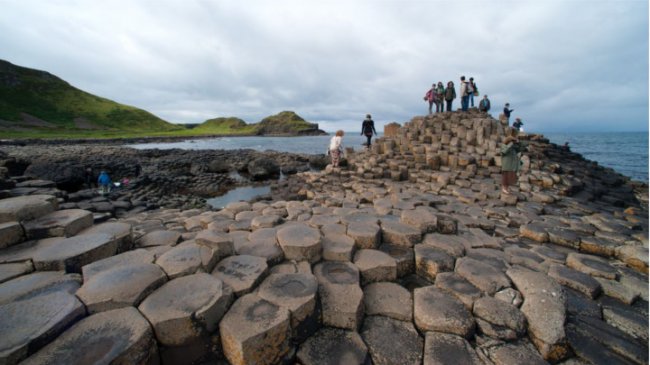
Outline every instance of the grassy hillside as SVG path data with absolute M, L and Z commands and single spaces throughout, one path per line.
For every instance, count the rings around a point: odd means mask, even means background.
M 306 121 L 293 111 L 284 111 L 282 112 L 265 118 L 260 122 L 252 124 L 247 124 L 241 119 L 232 117 L 228 118 L 217 118 L 208 120 L 191 130 L 203 134 L 222 134 L 259 135 L 296 135 L 318 131 L 318 124 L 310 123 Z
M 70 134 L 75 136 L 86 135 L 101 135 L 101 131 L 108 135 L 123 133 L 138 134 L 145 132 L 167 132 L 184 129 L 182 127 L 169 123 L 144 110 L 114 102 L 85 92 L 74 87 L 57 77 L 46 72 L 22 67 L 0 60 L 0 132 L 6 136 L 44 134 L 50 136 L 60 136 Z
M 222 117 L 220 118 L 209 119 L 191 130 L 201 134 L 238 135 L 249 135 L 256 134 L 257 131 L 255 125 L 250 125 L 241 119 L 233 117 L 226 118 Z

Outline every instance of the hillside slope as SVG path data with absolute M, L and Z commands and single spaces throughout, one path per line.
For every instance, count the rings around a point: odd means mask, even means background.
M 286 136 L 305 135 L 316 135 L 327 134 L 319 129 L 318 123 L 309 123 L 292 111 L 284 111 L 274 115 L 270 116 L 257 123 L 247 124 L 241 119 L 232 117 L 228 118 L 216 118 L 208 120 L 192 129 L 195 131 L 203 133 L 224 134 L 266 135 Z

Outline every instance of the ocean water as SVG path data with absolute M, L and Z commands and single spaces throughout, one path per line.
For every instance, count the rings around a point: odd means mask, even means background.
M 568 141 L 572 151 L 582 154 L 586 159 L 593 160 L 604 166 L 613 168 L 618 172 L 639 181 L 648 182 L 648 132 L 618 132 L 616 133 L 549 133 L 543 134 L 553 143 L 561 145 Z M 227 137 L 187 140 L 178 142 L 138 144 L 128 146 L 140 149 L 169 149 L 173 148 L 198 150 L 207 149 L 251 149 L 260 151 L 271 150 L 296 153 L 317 154 L 322 154 L 326 152 L 331 136 L 305 136 L 303 137 Z M 343 147 L 361 148 L 366 138 L 355 133 L 347 133 L 343 139 Z

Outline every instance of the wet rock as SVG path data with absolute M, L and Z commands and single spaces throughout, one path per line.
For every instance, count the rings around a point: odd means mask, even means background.
M 29 195 L 25 196 L 15 197 L 0 200 L 0 223 L 15 221 L 27 221 L 35 219 L 47 214 L 55 211 L 58 206 L 56 197 L 51 195 Z
M 366 318 L 361 331 L 361 335 L 368 348 L 373 364 L 379 365 L 384 364 L 388 365 L 395 364 L 420 364 L 422 359 L 423 347 L 423 341 L 410 321 L 406 322 L 390 318 L 379 316 L 371 316 Z
M 453 364 L 480 365 L 484 363 L 479 358 L 476 352 L 464 337 L 451 334 L 436 332 L 426 332 L 424 352 L 424 365 Z
M 27 238 L 32 239 L 61 236 L 66 237 L 72 236 L 93 225 L 93 217 L 92 212 L 79 209 L 68 209 L 66 210 L 60 210 L 49 213 L 38 218 L 25 223 L 24 227 Z
M 247 255 L 234 255 L 220 261 L 212 272 L 212 275 L 220 279 L 227 285 L 232 288 L 235 295 L 240 296 L 251 292 L 254 288 L 264 277 L 267 273 L 268 266 L 264 258 Z
M 132 306 L 136 306 L 152 292 L 166 282 L 167 278 L 163 271 L 155 264 L 145 263 L 133 263 L 116 267 L 110 270 L 100 272 L 93 276 L 83 284 L 76 294 L 86 306 L 89 313 L 95 313 Z
M 199 272 L 211 272 L 217 262 L 218 258 L 217 254 L 210 248 L 204 245 L 194 243 L 179 245 L 164 253 L 156 260 L 156 264 L 164 270 L 170 280 L 179 277 Z
M 361 281 L 362 285 L 373 282 L 390 281 L 396 280 L 397 276 L 397 266 L 395 260 L 387 254 L 379 250 L 367 249 L 362 249 L 357 251 L 354 258 L 354 263 L 358 268 L 361 275 Z
M 301 345 L 297 353 L 297 358 L 300 363 L 306 365 L 364 364 L 368 364 L 368 350 L 362 338 L 357 332 L 331 328 L 323 328 Z
M 434 247 L 423 244 L 417 244 L 414 248 L 416 271 L 418 275 L 432 282 L 434 282 L 438 274 L 445 272 L 454 271 L 454 257 L 449 256 L 446 252 Z
M 157 348 L 151 327 L 145 318 L 134 308 L 129 307 L 100 313 L 90 316 L 79 322 L 41 350 L 26 360 L 24 364 L 59 364 L 86 363 L 141 364 L 156 363 L 158 359 Z
M 82 303 L 73 295 L 64 291 L 58 291 L 33 297 L 28 299 L 0 305 L 0 336 L 3 340 L 0 346 L 0 361 L 6 364 L 14 364 L 25 358 L 53 339 L 62 332 L 70 325 L 85 315 L 85 310 Z
M 322 320 L 324 325 L 341 328 L 355 330 L 360 326 L 363 316 L 364 305 L 363 304 L 363 292 L 359 286 L 359 271 L 356 266 L 346 262 L 327 261 L 317 264 L 314 268 L 314 273 L 319 283 L 319 295 L 321 300 L 322 310 Z
M 414 317 L 417 328 L 421 331 L 434 331 L 455 334 L 467 338 L 473 335 L 475 325 L 474 320 L 471 314 L 459 300 L 448 294 L 432 286 L 414 289 Z
M 306 260 L 312 263 L 318 262 L 321 258 L 322 251 L 321 236 L 318 230 L 303 224 L 296 224 L 282 227 L 277 230 L 277 240 L 284 253 L 286 259 L 302 260 Z
M 232 292 L 224 286 L 222 281 L 206 273 L 198 273 L 169 281 L 151 294 L 137 307 L 152 325 L 157 339 L 160 344 L 167 346 L 180 346 L 189 344 L 202 336 L 206 336 L 216 331 L 217 325 L 226 312 L 232 300 Z
M 57 241 L 41 249 L 37 250 L 33 257 L 34 266 L 38 271 L 55 270 L 64 270 L 67 272 L 80 273 L 83 266 L 102 259 L 112 256 L 117 252 L 118 242 L 112 235 L 102 233 L 98 234 L 79 235 Z
M 24 237 L 24 231 L 22 226 L 18 222 L 12 221 L 0 223 L 0 249 L 8 247 L 18 243 L 22 242 Z
M 280 172 L 280 166 L 273 160 L 269 158 L 262 157 L 253 160 L 248 163 L 247 168 L 248 173 L 252 180 L 264 180 L 270 178 L 279 176 Z
M 483 297 L 476 300 L 473 307 L 473 313 L 476 319 L 479 329 L 488 336 L 504 340 L 514 340 L 524 335 L 526 331 L 526 321 L 524 316 L 516 306 L 501 301 L 491 297 Z
M 403 321 L 411 321 L 413 317 L 413 301 L 411 293 L 403 287 L 395 283 L 385 282 L 368 284 L 364 289 L 364 293 L 363 297 L 365 308 L 365 312 L 367 316 L 379 315 L 392 318 Z
M 567 267 L 563 265 L 554 264 L 549 268 L 548 275 L 556 280 L 559 284 L 567 286 L 584 294 L 592 299 L 597 297 L 601 292 L 601 286 L 599 282 L 589 275 Z
M 291 333 L 289 312 L 286 308 L 276 305 L 261 298 L 255 294 L 247 294 L 236 301 L 220 322 L 219 327 L 224 354 L 231 364 L 274 364 L 280 361 L 289 350 L 289 341 Z
M 93 276 L 100 272 L 106 271 L 122 265 L 126 265 L 134 263 L 152 263 L 156 260 L 153 254 L 143 249 L 137 249 L 135 250 L 126 252 L 97 261 L 82 267 L 82 274 L 84 281 L 88 281 Z
M 510 287 L 510 281 L 506 275 L 492 266 L 472 258 L 464 257 L 456 261 L 456 273 L 463 277 L 475 286 L 489 295 L 492 295 L 498 291 L 508 287 Z

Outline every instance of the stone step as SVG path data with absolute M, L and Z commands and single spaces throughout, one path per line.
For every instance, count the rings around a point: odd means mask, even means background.
M 15 197 L 0 200 L 0 223 L 15 221 L 19 222 L 33 220 L 52 212 L 54 212 L 58 207 L 57 197 L 50 195 L 29 195 L 25 196 Z
M 68 237 L 73 236 L 85 229 L 93 226 L 93 217 L 92 212 L 80 209 L 68 209 L 64 210 L 60 210 L 49 213 L 33 220 L 27 221 L 23 225 L 27 239 L 37 239 L 51 237 Z

